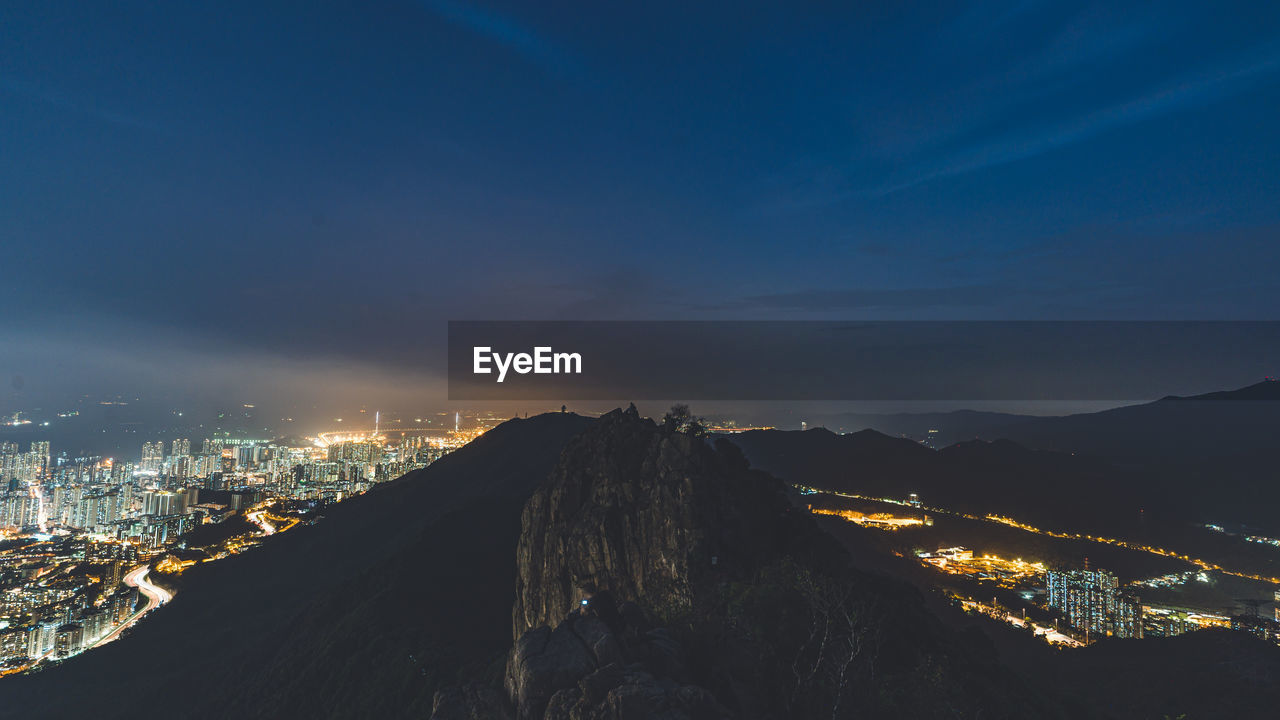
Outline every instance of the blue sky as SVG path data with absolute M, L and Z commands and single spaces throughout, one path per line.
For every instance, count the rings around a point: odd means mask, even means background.
M 0 205 L 6 373 L 25 376 L 28 389 L 103 382 L 134 353 L 173 349 L 245 363 L 260 355 L 374 368 L 431 365 L 449 318 L 1275 318 L 1279 295 L 1280 161 L 1280 7 L 1273 3 L 833 3 L 829 4 L 519 3 L 407 0 L 401 2 L 5 3 L 0 14 Z M 86 349 L 80 355 L 117 358 L 110 367 L 83 357 L 51 375 L 35 347 Z

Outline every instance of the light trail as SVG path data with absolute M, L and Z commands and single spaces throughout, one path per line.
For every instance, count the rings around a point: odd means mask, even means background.
M 128 586 L 137 588 L 142 594 L 148 598 L 149 602 L 143 613 L 148 612 L 172 600 L 173 595 L 165 589 L 150 582 L 147 578 L 150 568 L 145 565 L 131 571 L 124 579 L 124 583 Z
M 1218 564 L 1167 549 L 1134 543 L 1120 539 L 1103 537 L 1080 533 L 1049 531 L 1008 517 L 991 514 L 980 516 L 948 509 L 911 504 L 903 500 L 865 496 L 860 494 L 838 492 L 794 484 L 797 489 L 812 494 L 823 494 L 853 499 L 915 507 L 932 512 L 979 521 L 1000 524 L 1030 533 L 1061 539 L 1081 540 L 1110 545 L 1163 557 L 1177 559 L 1198 567 L 1202 570 L 1211 570 L 1234 576 L 1257 581 L 1280 585 L 1280 578 L 1266 576 L 1228 569 Z
M 962 600 L 961 604 L 967 609 L 973 610 L 1021 628 L 1030 628 L 1036 636 L 1042 637 L 1051 644 L 1059 644 L 1074 647 L 1084 647 L 1083 643 L 1049 626 L 1040 625 L 1000 608 L 971 600 Z
M 253 523 L 258 525 L 262 530 L 264 535 L 270 536 L 276 532 L 276 527 L 265 519 L 266 509 L 252 511 L 246 515 L 246 519 Z
M 33 484 L 29 486 L 30 495 L 37 503 L 37 521 L 41 534 L 48 534 L 48 517 L 43 496 L 42 487 L 38 484 Z
M 129 572 L 123 579 L 124 585 L 137 588 L 148 600 L 147 605 L 131 615 L 122 623 L 97 641 L 92 647 L 98 647 L 117 639 L 125 630 L 133 625 L 149 612 L 170 601 L 173 597 L 172 593 L 150 582 L 147 578 L 150 569 L 149 565 L 142 565 Z

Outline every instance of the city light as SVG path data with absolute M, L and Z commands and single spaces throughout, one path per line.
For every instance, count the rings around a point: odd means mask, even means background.
M 477 418 L 467 427 L 378 428 L 381 413 L 375 413 L 375 429 L 319 432 L 303 447 L 266 439 L 210 437 L 196 444 L 186 438 L 142 443 L 139 459 L 132 462 L 116 457 L 68 458 L 56 455 L 49 442 L 33 440 L 25 451 L 16 443 L 0 441 L 0 476 L 9 488 L 0 492 L 0 537 L 8 541 L 0 557 L 0 675 L 26 671 L 44 664 L 61 661 L 119 638 L 128 629 L 173 598 L 164 583 L 201 565 L 249 550 L 297 526 L 319 508 L 362 494 L 377 484 L 425 466 L 475 438 L 497 422 L 491 417 Z
M 818 495 L 926 509 L 933 513 L 1009 527 L 1031 534 L 1066 540 L 1085 541 L 1178 560 L 1192 566 L 1191 570 L 1139 579 L 1122 585 L 1113 574 L 1098 568 L 1048 568 L 1044 562 L 1005 558 L 957 546 L 915 552 L 919 561 L 941 573 L 980 586 L 1012 592 L 1056 620 L 1053 625 L 1037 625 L 993 600 L 978 600 L 952 587 L 946 592 L 966 610 L 1035 630 L 1034 634 L 1051 643 L 1064 646 L 1086 645 L 1103 637 L 1166 637 L 1209 627 L 1231 627 L 1280 643 L 1280 621 L 1254 615 L 1234 616 L 1142 602 L 1138 594 L 1144 589 L 1174 588 L 1189 582 L 1208 584 L 1213 572 L 1280 586 L 1280 579 L 1231 569 L 1164 548 L 1099 535 L 1051 531 L 999 514 L 978 515 L 923 504 L 914 493 L 907 498 L 875 497 L 798 485 L 794 488 L 803 495 Z M 898 516 L 891 513 L 867 513 L 847 509 L 817 508 L 808 506 L 813 514 L 839 517 L 864 526 L 893 530 L 905 527 L 931 527 L 930 517 Z M 1224 532 L 1219 526 L 1205 526 L 1216 532 Z M 1275 595 L 1280 602 L 1280 588 Z

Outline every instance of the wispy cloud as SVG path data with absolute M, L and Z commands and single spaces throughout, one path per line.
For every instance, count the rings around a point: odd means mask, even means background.
M 1015 291 L 1009 287 L 997 285 L 971 285 L 955 287 L 939 287 L 819 290 L 808 290 L 744 297 L 746 305 L 766 308 L 800 310 L 858 310 L 896 308 L 915 309 L 960 305 L 969 306 L 993 305 L 1008 299 Z
M 515 20 L 474 3 L 455 0 L 427 0 L 426 7 L 445 20 L 509 48 L 549 71 L 559 75 L 578 75 L 581 71 L 581 64 L 573 54 L 563 47 Z
M 1246 90 L 1259 79 L 1280 72 L 1280 48 L 1268 47 L 1232 64 L 1184 77 L 1110 106 L 1094 110 L 1059 123 L 1006 134 L 953 152 L 940 162 L 917 169 L 909 175 L 863 193 L 874 196 L 885 195 L 938 179 L 960 175 L 1035 157 L 1115 130 L 1187 108 L 1209 104 Z
M 10 77 L 0 77 L 0 87 L 8 92 L 37 100 L 51 107 L 93 118 L 120 127 L 158 132 L 165 131 L 162 127 L 146 119 L 97 106 L 87 101 L 73 97 L 49 86 Z
M 904 97 L 891 92 L 876 99 L 882 112 L 861 124 L 869 145 L 863 149 L 890 163 L 935 152 L 960 139 L 993 127 L 1003 118 L 1029 107 L 1037 107 L 1057 93 L 1093 85 L 1098 68 L 1127 61 L 1148 45 L 1167 39 L 1171 31 L 1189 23 L 1173 13 L 1154 24 L 1148 15 L 1108 7 L 1083 9 L 1045 23 L 1043 3 L 1037 1 L 1016 6 L 977 4 L 931 36 L 928 41 L 899 51 L 934 65 L 947 80 L 940 87 Z M 1010 37 L 1024 38 L 1023 44 L 1008 50 L 1012 55 L 1003 57 L 999 49 L 1010 48 Z M 1002 57 L 1005 61 L 985 64 L 984 59 Z

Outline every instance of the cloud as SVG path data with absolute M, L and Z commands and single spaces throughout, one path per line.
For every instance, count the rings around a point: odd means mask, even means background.
M 943 93 L 928 99 L 931 109 L 924 123 L 916 122 L 915 97 L 911 114 L 893 113 L 892 120 L 879 130 L 876 152 L 892 160 L 906 156 L 918 156 L 943 148 L 949 143 L 997 124 L 1002 116 L 1042 101 L 1045 97 L 1064 88 L 1089 84 L 1097 67 L 1109 65 L 1137 52 L 1157 35 L 1147 17 L 1117 17 L 1115 13 L 1094 10 L 1079 12 L 1047 38 L 1040 50 L 1011 66 L 1005 65 L 969 81 L 949 84 Z M 1011 32 L 1030 32 L 1025 28 L 1015 31 L 1000 22 L 990 25 L 965 21 L 957 25 L 970 28 L 962 34 L 948 33 L 937 43 L 939 62 L 962 63 L 966 59 L 982 56 L 985 50 Z M 992 12 L 989 8 L 981 14 L 984 18 Z
M 575 75 L 580 73 L 581 65 L 569 51 L 527 27 L 510 18 L 472 3 L 458 2 L 454 0 L 428 0 L 426 6 L 438 16 L 456 25 L 507 47 L 547 70 L 560 75 Z
M 444 368 L 425 363 L 416 368 L 379 362 L 379 358 L 353 358 L 319 355 L 309 357 L 218 343 L 188 333 L 154 328 L 124 320 L 98 320 L 56 323 L 43 330 L 4 330 L 8 342 L 0 346 L 0 377 L 23 379 L 5 396 L 0 394 L 0 404 L 13 405 L 19 395 L 27 400 L 16 409 L 64 404 L 82 396 L 99 397 L 118 393 L 157 401 L 161 399 L 195 410 L 248 402 L 281 409 L 316 407 L 299 413 L 322 416 L 331 410 L 368 404 L 402 408 L 429 403 L 445 397 Z
M 134 129 L 139 129 L 155 132 L 164 132 L 163 128 L 148 120 L 131 115 L 99 107 L 73 97 L 53 88 L 35 83 L 10 77 L 0 77 L 0 87 L 12 93 L 38 100 L 49 106 L 94 118 L 116 126 Z
M 960 305 L 968 306 L 997 304 L 1008 299 L 1015 291 L 1009 287 L 993 285 L 972 285 L 955 287 L 875 289 L 810 290 L 745 297 L 746 304 L 773 309 L 808 310 L 913 309 Z
M 956 176 L 1027 159 L 1087 140 L 1107 132 L 1187 108 L 1212 103 L 1245 90 L 1259 79 L 1280 71 L 1280 48 L 1270 47 L 1232 65 L 1200 72 L 1163 85 L 1121 102 L 1080 115 L 1060 123 L 1012 133 L 968 147 L 953 153 L 942 161 L 865 193 L 874 196 L 882 196 L 938 179 Z

